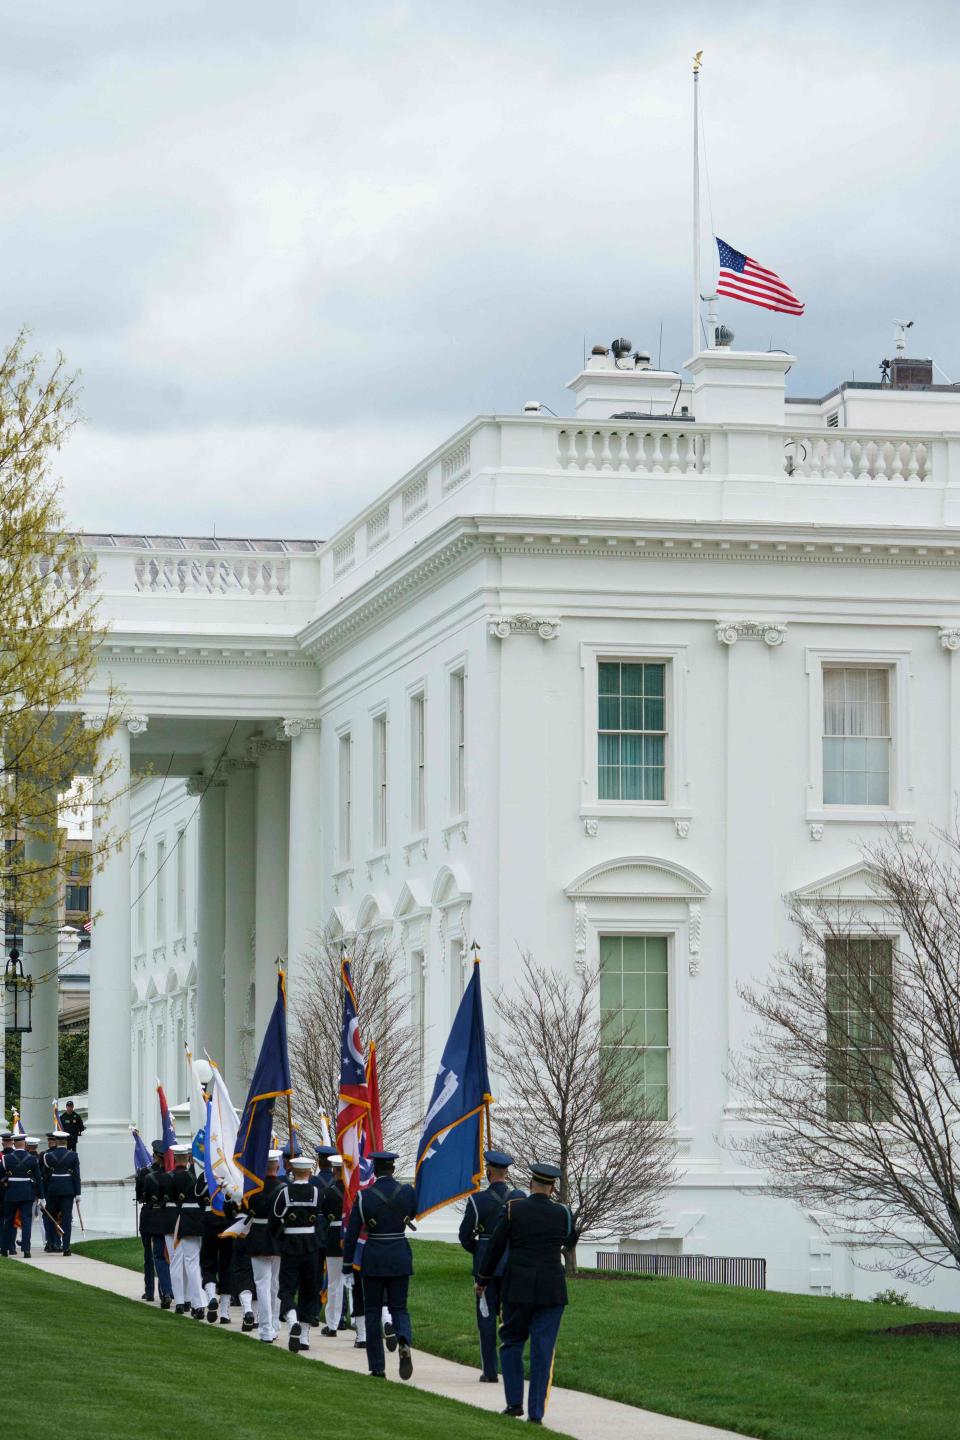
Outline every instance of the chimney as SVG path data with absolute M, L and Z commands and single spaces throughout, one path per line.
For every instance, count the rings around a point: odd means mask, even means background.
M 771 427 L 784 425 L 785 377 L 797 358 L 784 352 L 737 352 L 725 347 L 702 351 L 687 362 L 686 367 L 694 377 L 691 406 L 699 424 L 753 425 Z
M 567 384 L 576 397 L 575 414 L 578 419 L 608 419 L 633 411 L 639 417 L 668 415 L 673 407 L 680 383 L 680 375 L 673 371 L 661 371 L 653 368 L 650 355 L 642 350 L 632 351 L 631 341 L 623 336 L 612 342 L 611 346 L 595 345 L 582 371 Z

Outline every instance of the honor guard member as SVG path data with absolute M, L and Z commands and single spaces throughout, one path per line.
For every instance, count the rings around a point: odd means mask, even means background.
M 67 1148 L 73 1151 L 77 1151 L 77 1143 L 85 1128 L 84 1122 L 80 1114 L 75 1110 L 73 1100 L 68 1100 L 64 1112 L 60 1117 L 60 1127 L 67 1135 Z
M 165 1146 L 163 1140 L 153 1140 L 152 1147 L 153 1162 L 137 1171 L 134 1196 L 140 1205 L 139 1230 L 143 1248 L 144 1290 L 143 1299 L 151 1303 L 155 1297 L 155 1288 L 159 1288 L 161 1309 L 169 1309 L 172 1303 L 173 1291 L 166 1246 L 167 1235 L 171 1235 L 176 1223 L 176 1209 L 166 1204 L 167 1195 L 166 1174 L 164 1167 Z
M 335 1337 L 339 1329 L 344 1303 L 342 1244 L 342 1222 L 344 1198 L 344 1188 L 342 1178 L 342 1158 L 334 1151 L 327 1158 L 333 1169 L 318 1172 L 317 1179 L 321 1182 L 320 1212 L 324 1220 L 324 1246 L 327 1280 L 327 1299 L 325 1311 L 325 1324 L 320 1334 L 328 1338 Z M 318 1155 L 320 1150 L 333 1147 L 318 1147 Z
M 460 1244 L 473 1256 L 473 1274 L 475 1283 L 482 1271 L 484 1257 L 492 1235 L 507 1203 L 511 1200 L 525 1198 L 525 1192 L 511 1186 L 507 1175 L 514 1158 L 502 1151 L 488 1150 L 484 1153 L 488 1189 L 468 1197 L 459 1232 Z M 498 1367 L 497 1326 L 500 1309 L 500 1281 L 507 1262 L 504 1256 L 481 1297 L 476 1297 L 477 1323 L 480 1341 L 482 1372 L 479 1378 L 482 1383 L 495 1383 L 499 1380 Z
M 551 1379 L 554 1353 L 567 1294 L 562 1252 L 574 1247 L 578 1237 L 569 1208 L 552 1200 L 553 1187 L 561 1174 L 559 1167 L 539 1162 L 531 1164 L 531 1192 L 529 1197 L 508 1201 L 484 1255 L 475 1291 L 481 1296 L 492 1283 L 509 1245 L 509 1255 L 501 1283 L 502 1322 L 500 1330 L 501 1358 L 506 1402 L 505 1414 L 518 1417 L 523 1415 L 524 1380 L 523 1349 L 530 1338 L 530 1377 L 527 1411 L 531 1423 L 542 1424 Z
M 234 1292 L 233 1255 L 234 1239 L 222 1239 L 223 1231 L 233 1224 L 240 1213 L 240 1207 L 223 1193 L 218 1196 L 219 1211 L 213 1208 L 205 1173 L 197 1178 L 197 1193 L 204 1207 L 200 1254 L 201 1281 L 206 1301 L 206 1320 L 215 1325 L 219 1314 L 220 1325 L 231 1324 L 230 1310 L 231 1298 Z M 253 1299 L 248 1296 L 248 1308 Z
M 43 1203 L 41 1213 L 45 1241 L 44 1248 L 45 1252 L 52 1253 L 60 1251 L 62 1246 L 62 1237 L 49 1216 L 45 1202 L 45 1188 L 43 1190 Z M 56 1148 L 57 1144 L 55 1133 L 51 1131 L 46 1133 L 47 1149 L 40 1157 L 41 1186 L 45 1187 L 45 1165 L 46 1154 Z
M 68 1149 L 66 1132 L 59 1130 L 53 1132 L 54 1147 L 47 1150 L 43 1158 L 42 1181 L 47 1211 L 62 1233 L 62 1252 L 65 1256 L 70 1254 L 70 1244 L 74 1203 L 81 1195 L 81 1180 L 79 1162 L 76 1152 Z
M 27 1153 L 25 1137 L 16 1141 L 15 1148 L 5 1157 L 2 1214 L 2 1233 L 0 1237 L 0 1256 L 16 1256 L 16 1225 L 19 1217 L 23 1258 L 30 1258 L 33 1214 L 33 1208 L 41 1193 L 40 1171 L 36 1155 Z
M 11 1131 L 3 1131 L 0 1135 L 0 1169 L 0 1178 L 2 1180 L 3 1166 L 8 1155 L 12 1153 L 13 1149 L 13 1136 Z
M 375 1179 L 371 1187 L 359 1192 L 351 1210 L 343 1246 L 343 1264 L 352 1268 L 361 1228 L 368 1232 L 359 1263 L 363 1284 L 366 1345 L 369 1370 L 372 1376 L 385 1377 L 385 1361 L 382 1321 L 382 1306 L 389 1306 L 400 1352 L 399 1375 L 406 1381 L 413 1373 L 411 1320 L 407 1306 L 410 1277 L 413 1273 L 412 1252 L 405 1233 L 416 1212 L 416 1197 L 413 1187 L 401 1184 L 393 1177 L 397 1153 L 382 1151 L 370 1153 Z
M 319 1258 L 321 1250 L 319 1200 L 319 1185 L 311 1173 L 313 1162 L 309 1156 L 291 1157 L 292 1177 L 276 1190 L 273 1213 L 273 1226 L 280 1252 L 279 1287 L 279 1311 L 281 1319 L 286 1319 L 289 1328 L 288 1349 L 293 1353 L 308 1349 L 310 1328 L 319 1324 Z
M 271 1227 L 271 1220 L 278 1191 L 283 1185 L 278 1173 L 282 1152 L 278 1149 L 269 1150 L 263 1188 L 259 1192 L 249 1194 L 247 1201 L 251 1224 L 246 1245 L 252 1268 L 258 1303 L 258 1339 L 266 1343 L 273 1343 L 279 1336 L 279 1288 L 280 1250 L 277 1236 Z
M 198 1192 L 198 1182 L 192 1168 L 192 1148 L 190 1144 L 178 1143 L 172 1147 L 176 1168 L 166 1176 L 165 1187 L 166 1203 L 175 1207 L 176 1213 L 171 1262 L 171 1281 L 176 1313 L 189 1315 L 201 1321 L 204 1316 L 204 1297 L 200 1269 L 200 1249 L 203 1232 L 203 1212 L 206 1202 Z

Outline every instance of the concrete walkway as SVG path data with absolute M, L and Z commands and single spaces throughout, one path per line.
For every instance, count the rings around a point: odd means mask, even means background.
M 577 1391 L 554 1386 L 551 1393 L 545 1427 L 580 1440 L 726 1440 L 744 1440 L 732 1432 L 677 1419 Z M 499 1412 L 505 1403 L 501 1386 L 480 1385 L 477 1368 L 466 1366 L 414 1349 L 414 1376 L 409 1385 L 490 1411 Z M 22 1263 L 124 1297 L 142 1306 L 142 1277 L 136 1272 L 75 1254 L 68 1257 L 40 1254 Z M 337 1368 L 365 1375 L 367 1370 L 365 1352 L 353 1349 L 354 1332 L 341 1332 L 336 1339 L 323 1339 L 316 1328 L 311 1334 L 309 1353 L 301 1357 L 304 1361 L 317 1360 Z M 396 1353 L 387 1356 L 388 1379 L 398 1382 Z M 170 1312 L 170 1323 L 185 1326 L 206 1323 L 180 1318 Z M 239 1333 L 239 1311 L 235 1310 L 231 1333 Z M 255 1332 L 249 1337 L 257 1343 Z

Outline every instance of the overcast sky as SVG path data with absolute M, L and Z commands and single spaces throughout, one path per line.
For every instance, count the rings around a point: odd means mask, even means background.
M 808 307 L 799 321 L 725 301 L 738 348 L 789 346 L 801 357 L 789 380 L 794 393 L 820 394 L 844 377 L 875 378 L 897 316 L 916 320 L 910 346 L 959 379 L 957 5 L 927 0 L 656 5 L 645 0 L 413 0 L 410 4 L 313 0 L 167 0 L 149 7 L 122 0 L 0 0 L 0 215 L 2 336 L 28 323 L 39 348 L 82 371 L 84 422 L 59 459 L 69 521 L 92 531 L 325 536 L 475 412 L 519 410 L 532 397 L 562 411 L 584 346 L 622 333 L 657 355 L 661 323 L 663 365 L 677 368 L 690 353 L 690 55 L 704 48 L 703 108 L 715 232 L 781 273 Z

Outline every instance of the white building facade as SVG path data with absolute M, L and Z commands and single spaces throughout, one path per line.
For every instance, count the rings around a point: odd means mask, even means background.
M 765 1257 L 772 1288 L 869 1294 L 886 1282 L 860 1269 L 823 1220 L 759 1194 L 726 1143 L 748 1120 L 726 1076 L 728 1055 L 750 1032 L 736 985 L 764 977 L 776 952 L 795 945 L 784 897 L 835 893 L 866 903 L 859 845 L 891 831 L 906 845 L 952 820 L 960 766 L 960 390 L 846 385 L 821 401 L 788 400 L 784 382 L 793 357 L 713 348 L 692 359 L 687 383 L 624 354 L 595 353 L 573 383 L 575 415 L 479 416 L 325 543 L 91 537 L 109 631 L 94 715 L 111 680 L 126 692 L 128 720 L 112 743 L 122 774 L 150 773 L 134 791 L 130 846 L 94 878 L 90 1107 L 84 1155 L 103 1223 L 126 1207 L 118 1181 L 129 1172 L 129 1119 L 154 1129 L 156 1078 L 176 1102 L 187 1101 L 183 1041 L 223 1058 L 230 1089 L 240 1093 L 274 996 L 274 958 L 288 954 L 292 973 L 316 930 L 377 931 L 401 949 L 429 1086 L 476 938 L 488 997 L 514 983 L 521 950 L 562 969 L 603 962 L 603 1007 L 623 1010 L 626 1039 L 642 1037 L 641 1083 L 677 1129 L 682 1174 L 645 1249 Z M 944 1275 L 924 1294 L 927 1303 L 960 1306 L 960 1286 Z M 130 826 L 129 799 L 114 807 L 113 823 Z

